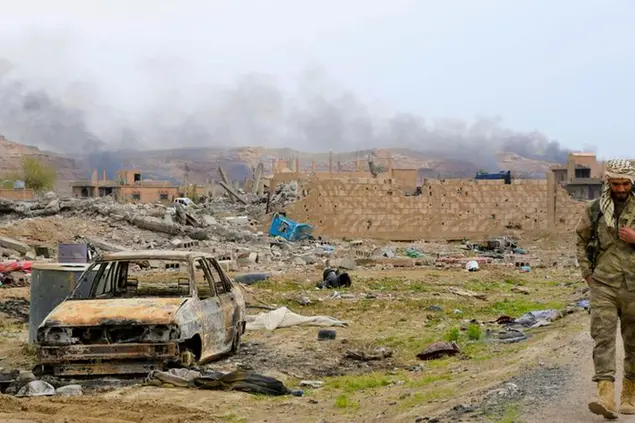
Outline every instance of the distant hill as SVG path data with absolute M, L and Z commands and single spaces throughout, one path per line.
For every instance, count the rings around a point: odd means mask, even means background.
M 116 171 L 122 168 L 137 169 L 154 179 L 184 180 L 186 176 L 191 183 L 202 183 L 209 179 L 219 180 L 218 168 L 220 164 L 232 180 L 241 180 L 248 176 L 252 168 L 260 162 L 264 164 L 266 173 L 270 173 L 273 159 L 298 159 L 302 171 L 309 172 L 314 160 L 317 170 L 326 171 L 329 166 L 329 152 L 313 153 L 297 151 L 289 148 L 273 149 L 258 147 L 224 148 L 220 147 L 198 148 L 182 148 L 166 150 L 138 151 L 123 150 L 114 152 L 70 155 L 64 155 L 43 151 L 37 148 L 10 141 L 0 136 L 0 161 L 4 175 L 20 170 L 22 156 L 36 157 L 57 168 L 59 183 L 68 185 L 66 181 L 89 178 L 94 168 L 98 168 L 100 177 L 102 169 L 107 169 L 109 178 L 114 178 Z M 393 168 L 417 168 L 421 177 L 452 177 L 471 178 L 481 169 L 493 172 L 509 170 L 521 176 L 543 177 L 553 163 L 531 159 L 511 153 L 499 152 L 490 162 L 489 168 L 469 158 L 446 158 L 433 154 L 410 149 L 376 149 L 333 154 L 333 167 L 337 170 L 337 161 L 343 171 L 355 169 L 355 163 L 359 159 L 366 170 L 368 157 L 372 153 L 376 162 L 387 166 L 389 152 L 392 156 Z

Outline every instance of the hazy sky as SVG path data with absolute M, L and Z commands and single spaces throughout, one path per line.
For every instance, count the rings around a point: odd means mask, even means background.
M 296 85 L 298 76 L 310 68 L 321 68 L 336 84 L 376 108 L 420 114 L 428 121 L 446 117 L 472 119 L 478 116 L 501 116 L 506 127 L 521 131 L 539 130 L 568 148 L 579 149 L 594 144 L 601 156 L 635 156 L 635 119 L 628 119 L 633 111 L 635 67 L 635 2 L 631 0 L 362 0 L 265 0 L 91 1 L 39 0 L 15 2 L 4 0 L 1 8 L 0 54 L 18 65 L 24 75 L 82 105 L 92 101 L 118 115 L 132 117 L 151 102 L 171 101 L 163 95 L 154 97 L 152 93 L 167 86 L 194 96 L 200 86 L 229 84 L 242 74 L 257 72 L 274 75 L 278 84 Z

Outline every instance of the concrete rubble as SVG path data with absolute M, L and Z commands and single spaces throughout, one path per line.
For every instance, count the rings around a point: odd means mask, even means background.
M 230 194 L 209 199 L 204 203 L 185 208 L 180 205 L 170 207 L 160 203 L 146 204 L 119 203 L 108 197 L 96 199 L 60 198 L 52 192 L 35 201 L 14 201 L 0 198 L 0 217 L 5 222 L 51 217 L 78 217 L 107 224 L 112 230 L 106 234 L 77 238 L 74 242 L 85 242 L 97 252 L 110 252 L 131 249 L 185 249 L 206 251 L 215 253 L 228 271 L 253 272 L 282 272 L 291 268 L 314 267 L 321 270 L 329 268 L 351 271 L 359 268 L 388 269 L 403 267 L 434 266 L 438 268 L 465 267 L 467 262 L 476 261 L 479 265 L 498 264 L 521 267 L 542 265 L 531 252 L 520 249 L 508 239 L 504 239 L 499 249 L 490 252 L 469 242 L 458 244 L 418 242 L 405 245 L 374 244 L 367 240 L 330 241 L 323 239 L 314 239 L 292 242 L 279 238 L 274 238 L 258 229 L 265 220 L 267 208 L 270 213 L 281 210 L 303 196 L 297 181 L 280 185 L 270 194 L 260 195 L 238 189 Z M 44 259 L 34 251 L 42 246 L 27 244 L 26 240 L 0 236 L 0 247 L 3 256 L 13 259 Z M 241 201 L 236 201 L 236 195 L 240 195 Z

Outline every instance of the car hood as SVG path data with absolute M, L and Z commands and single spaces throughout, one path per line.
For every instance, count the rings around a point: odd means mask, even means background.
M 108 324 L 112 325 L 127 324 L 168 324 L 172 322 L 175 314 L 180 307 L 187 299 L 183 298 L 128 298 L 124 299 L 67 300 L 56 307 L 46 318 L 42 326 L 96 326 Z

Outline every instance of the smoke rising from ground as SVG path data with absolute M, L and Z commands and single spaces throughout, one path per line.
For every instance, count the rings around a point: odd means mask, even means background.
M 63 153 L 87 153 L 124 148 L 129 149 L 163 149 L 199 146 L 244 146 L 289 147 L 304 151 L 347 151 L 380 147 L 409 148 L 445 158 L 465 159 L 491 169 L 497 169 L 495 153 L 502 151 L 515 153 L 528 158 L 553 162 L 564 162 L 569 151 L 539 132 L 521 133 L 504 127 L 501 118 L 478 117 L 472 122 L 451 118 L 428 121 L 415 113 L 399 113 L 392 115 L 374 110 L 354 94 L 337 88 L 319 71 L 306 72 L 299 80 L 295 89 L 285 89 L 271 76 L 260 74 L 244 75 L 228 86 L 179 86 L 187 77 L 187 67 L 162 72 L 163 67 L 144 66 L 139 80 L 145 82 L 129 95 L 135 98 L 135 113 L 120 112 L 117 103 L 102 93 L 108 92 L 108 87 L 100 87 L 99 80 L 70 81 L 55 89 L 47 87 L 46 81 L 22 73 L 19 63 L 0 62 L 0 132 L 9 139 Z

